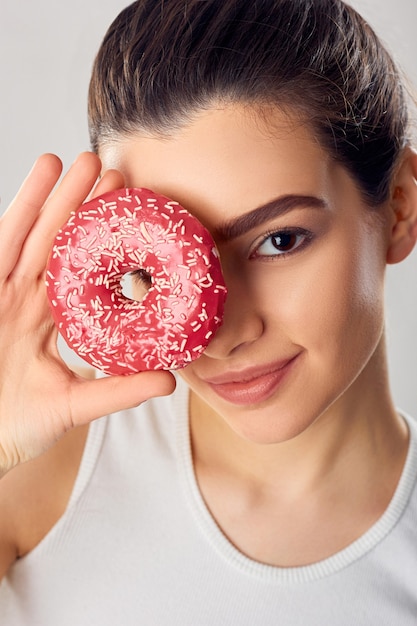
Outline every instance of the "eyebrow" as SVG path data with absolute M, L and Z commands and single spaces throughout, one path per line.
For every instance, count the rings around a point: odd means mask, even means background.
M 279 197 L 244 214 L 223 224 L 215 229 L 214 235 L 217 240 L 224 242 L 232 240 L 242 235 L 273 218 L 280 216 L 296 208 L 302 208 L 324 209 L 328 207 L 325 201 L 315 196 L 299 195 L 290 194 Z

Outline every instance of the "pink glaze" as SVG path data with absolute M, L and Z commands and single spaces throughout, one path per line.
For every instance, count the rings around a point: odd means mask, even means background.
M 130 189 L 112 191 L 84 204 L 68 221 L 56 237 L 46 272 L 47 293 L 54 321 L 69 346 L 87 362 L 108 374 L 129 374 L 137 371 L 181 368 L 200 356 L 222 322 L 226 289 L 215 244 L 210 234 L 199 221 L 176 202 L 146 189 Z M 122 292 L 121 280 L 124 274 L 141 268 L 152 276 L 152 285 L 141 302 L 129 299 Z

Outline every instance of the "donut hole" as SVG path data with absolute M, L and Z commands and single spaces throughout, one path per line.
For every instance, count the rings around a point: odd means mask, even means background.
M 132 300 L 139 301 L 139 302 L 143 300 L 152 285 L 152 278 L 150 274 L 143 269 L 139 269 L 132 272 L 130 272 L 124 275 L 121 282 L 122 286 L 122 292 L 124 296 Z

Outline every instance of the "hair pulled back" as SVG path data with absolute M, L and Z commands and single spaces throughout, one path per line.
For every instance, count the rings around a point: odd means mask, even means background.
M 278 106 L 298 113 L 309 122 L 318 139 L 335 160 L 344 164 L 353 176 L 369 203 L 377 205 L 386 199 L 392 174 L 401 151 L 408 140 L 408 119 L 405 93 L 399 73 L 391 57 L 368 24 L 349 6 L 340 0 L 138 0 L 122 11 L 109 28 L 94 63 L 89 93 L 89 120 L 92 148 L 97 151 L 101 144 L 138 129 L 157 134 L 167 134 L 189 121 L 192 114 L 219 101 Z

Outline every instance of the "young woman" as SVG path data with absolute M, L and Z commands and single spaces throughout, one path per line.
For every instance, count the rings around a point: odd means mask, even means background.
M 266 0 L 262 2 L 199 0 L 139 0 L 122 12 L 107 32 L 94 67 L 90 90 L 89 115 L 93 153 L 82 153 L 51 196 L 62 167 L 54 155 L 41 156 L 0 223 L 1 276 L 0 453 L 0 566 L 4 577 L 0 590 L 0 613 L 6 626 L 29 624 L 171 625 L 256 624 L 412 625 L 417 617 L 417 430 L 412 418 L 397 413 L 389 389 L 384 338 L 384 276 L 387 263 L 401 262 L 413 249 L 417 235 L 417 158 L 411 147 L 406 95 L 393 62 L 366 22 L 340 0 Z M 45 297 L 44 268 L 56 230 L 87 196 L 125 185 L 147 187 L 179 201 L 214 234 L 228 289 L 224 322 L 203 355 L 175 376 L 165 371 L 93 380 L 74 374 L 60 359 Z

